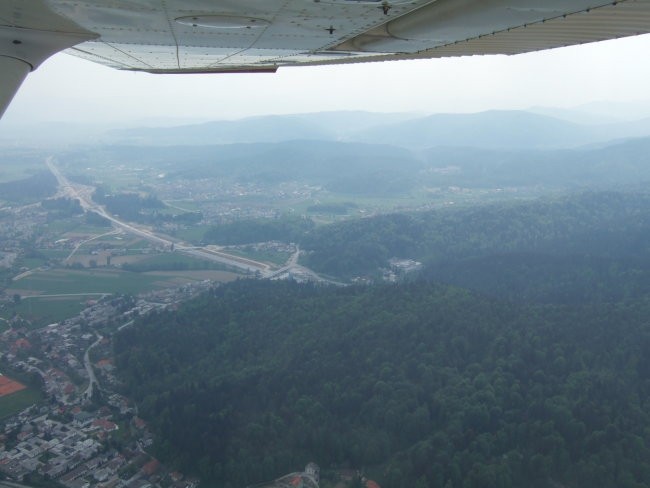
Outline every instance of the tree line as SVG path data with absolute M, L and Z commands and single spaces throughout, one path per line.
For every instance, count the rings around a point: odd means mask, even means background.
M 650 259 L 650 195 L 646 193 L 600 192 L 586 192 L 582 194 L 520 202 L 506 202 L 457 208 L 444 208 L 426 212 L 407 214 L 392 214 L 346 221 L 313 229 L 301 239 L 301 248 L 307 251 L 304 261 L 306 265 L 317 271 L 345 278 L 361 275 L 375 275 L 378 268 L 385 267 L 391 257 L 416 259 L 433 266 L 454 261 L 515 253 L 519 254 L 592 256 L 616 259 Z

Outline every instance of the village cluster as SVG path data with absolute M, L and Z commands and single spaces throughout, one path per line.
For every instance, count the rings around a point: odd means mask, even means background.
M 174 308 L 180 302 L 209 288 L 212 284 L 206 281 L 183 285 L 177 289 L 167 289 L 138 297 L 116 296 L 88 302 L 87 307 L 76 317 L 32 331 L 18 316 L 0 336 L 1 363 L 6 370 L 12 371 L 41 388 L 45 396 L 44 400 L 3 421 L 0 427 L 0 475 L 8 479 L 26 482 L 36 479 L 41 481 L 54 480 L 69 488 L 144 488 L 155 487 L 194 488 L 198 481 L 168 469 L 148 453 L 153 442 L 152 436 L 133 403 L 119 392 L 119 381 L 115 375 L 112 356 L 111 335 L 121 328 L 133 325 L 135 317 L 157 310 Z M 27 387 L 19 381 L 1 376 L 5 381 L 2 388 L 10 392 Z

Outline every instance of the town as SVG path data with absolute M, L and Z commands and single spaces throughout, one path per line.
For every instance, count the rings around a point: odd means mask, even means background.
M 212 284 L 206 281 L 147 294 L 137 299 L 127 296 L 111 296 L 97 301 L 89 300 L 87 306 L 78 316 L 34 330 L 27 329 L 18 318 L 0 336 L 0 346 L 3 370 L 15 371 L 22 377 L 31 378 L 31 384 L 41 384 L 46 397 L 44 401 L 28 407 L 3 421 L 4 429 L 0 437 L 0 472 L 10 479 L 27 482 L 55 480 L 62 485 L 71 488 L 97 487 L 108 488 L 133 488 L 162 487 L 191 488 L 199 485 L 197 480 L 169 470 L 146 451 L 154 442 L 146 424 L 137 414 L 137 409 L 130 400 L 119 393 L 119 384 L 111 355 L 111 335 L 121 328 L 132 326 L 135 317 L 151 312 L 176 307 L 179 303 L 208 289 Z M 26 388 L 20 382 L 12 379 L 14 390 Z

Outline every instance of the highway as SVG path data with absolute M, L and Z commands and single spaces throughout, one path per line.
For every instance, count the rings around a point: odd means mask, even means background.
M 270 274 L 270 268 L 268 264 L 232 255 L 219 251 L 214 251 L 207 248 L 194 248 L 181 241 L 176 241 L 165 237 L 161 237 L 148 230 L 133 225 L 118 219 L 107 212 L 104 208 L 92 201 L 92 188 L 84 185 L 74 185 L 61 173 L 54 163 L 54 157 L 47 157 L 45 163 L 57 180 L 62 194 L 73 199 L 77 199 L 84 210 L 96 213 L 108 220 L 116 227 L 129 233 L 143 238 L 157 245 L 170 249 L 173 243 L 178 252 L 214 262 L 216 262 L 254 273 L 259 272 L 264 277 Z
M 290 271 L 295 271 L 317 282 L 328 283 L 340 286 L 345 284 L 325 279 L 306 267 L 297 264 L 300 252 L 299 247 L 283 267 L 278 270 L 273 270 L 270 264 L 226 253 L 214 246 L 200 247 L 191 246 L 181 241 L 173 240 L 168 237 L 161 237 L 151 231 L 120 220 L 110 214 L 101 206 L 95 203 L 92 199 L 93 187 L 72 184 L 59 170 L 54 163 L 54 158 L 51 156 L 46 158 L 45 164 L 56 178 L 59 185 L 61 194 L 73 199 L 77 199 L 84 210 L 96 213 L 108 220 L 117 228 L 147 240 L 168 249 L 172 249 L 172 243 L 176 252 L 202 259 L 223 264 L 243 270 L 263 278 L 274 278 Z M 74 254 L 76 248 L 68 258 Z

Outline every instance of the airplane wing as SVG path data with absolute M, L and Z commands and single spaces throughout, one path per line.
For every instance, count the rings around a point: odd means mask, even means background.
M 350 0 L 1 0 L 0 5 L 0 116 L 26 75 L 51 55 L 61 50 L 117 69 L 164 73 L 225 72 L 274 72 L 278 67 L 349 63 L 488 54 L 514 54 L 646 33 L 650 32 L 650 0 Z

